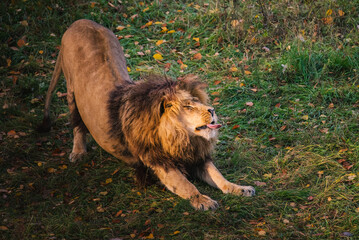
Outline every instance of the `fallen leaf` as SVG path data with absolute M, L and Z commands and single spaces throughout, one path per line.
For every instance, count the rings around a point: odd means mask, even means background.
M 258 231 L 258 235 L 261 236 L 265 236 L 266 234 L 267 233 L 263 230 L 259 230 L 261 231 Z
M 232 128 L 232 130 L 234 130 L 240 127 L 239 125 L 234 125 Z
M 283 219 L 283 223 L 287 224 L 291 222 L 287 219 Z
M 108 184 L 112 182 L 112 178 L 107 178 L 109 179 L 106 179 L 105 183 Z
M 193 40 L 196 40 L 194 41 L 199 42 L 199 38 L 195 38 L 194 36 Z
M 285 125 L 281 127 L 280 130 L 281 131 L 283 131 L 288 127 Z
M 254 181 L 254 184 L 257 186 L 265 186 L 268 184 L 264 183 L 266 182 Z
M 249 106 L 253 106 L 254 105 L 253 102 L 246 102 L 246 105 Z
M 278 103 L 274 106 L 277 108 L 278 108 L 282 105 L 279 103 Z
M 239 70 L 234 66 L 233 65 L 230 69 L 231 72 L 237 72 Z
M 332 14 L 332 9 L 328 9 L 326 12 L 326 15 L 329 16 Z
M 25 40 L 21 38 L 21 40 L 20 38 L 17 42 L 17 44 L 20 48 L 26 45 L 26 44 Z
M 124 26 L 117 26 L 116 29 L 120 31 L 124 29 L 125 28 L 127 27 Z
M 330 109 L 334 109 L 334 104 L 332 103 L 330 103 L 328 107 Z
M 9 230 L 8 227 L 4 226 L 0 226 L 0 230 L 7 231 L 5 230 Z
M 144 9 L 143 8 L 142 12 L 145 12 L 149 10 L 149 7 L 148 7 Z
M 175 30 L 171 30 L 167 32 L 167 33 L 171 34 L 177 32 Z
M 309 118 L 309 116 L 307 115 L 305 115 L 301 117 L 301 119 L 306 120 L 310 119 Z
M 156 46 L 158 46 L 165 42 L 165 40 L 159 40 L 156 42 Z
M 7 136 L 15 136 L 16 135 L 16 131 L 14 130 L 10 130 L 7 134 Z
M 154 239 L 154 237 L 152 233 L 149 234 L 149 235 L 144 238 L 146 239 Z
M 247 75 L 251 75 L 252 73 L 250 71 L 246 70 L 243 72 Z
M 340 16 L 344 16 L 345 13 L 341 10 L 338 10 L 339 17 Z
M 103 205 L 99 205 L 97 208 L 97 212 L 101 212 L 99 213 L 105 212 L 105 209 L 101 206 Z
M 214 83 L 214 85 L 217 85 L 221 83 L 221 80 L 216 80 Z
M 201 53 L 197 53 L 193 55 L 193 59 L 200 60 L 202 57 Z
M 163 58 L 161 54 L 156 53 L 156 54 L 153 55 L 153 58 L 157 60 L 162 60 Z

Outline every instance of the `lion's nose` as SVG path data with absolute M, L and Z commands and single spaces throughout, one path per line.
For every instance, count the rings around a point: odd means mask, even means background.
M 207 110 L 209 111 L 207 112 L 210 112 L 213 117 L 215 110 L 212 108 Z

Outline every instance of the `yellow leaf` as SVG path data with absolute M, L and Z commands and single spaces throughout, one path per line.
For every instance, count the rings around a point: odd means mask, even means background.
M 237 72 L 239 70 L 234 66 L 233 65 L 230 69 L 231 72 Z
M 181 70 L 182 70 L 188 67 L 186 64 L 181 64 L 181 67 L 180 65 Z
M 97 2 L 91 2 L 91 8 L 94 8 L 96 3 Z
M 240 84 L 240 88 L 241 87 L 245 86 L 245 84 L 241 82 Z
M 133 234 L 130 234 L 131 239 L 132 238 L 135 238 L 136 235 L 132 233 Z
M 59 169 L 63 170 L 67 169 L 67 165 L 61 165 L 60 164 Z
M 105 183 L 108 184 L 112 182 L 112 178 L 107 178 L 109 179 L 106 179 Z
M 153 21 L 150 21 L 145 24 L 147 26 L 151 26 L 153 23 Z
M 161 27 L 162 30 L 161 33 L 167 32 L 168 31 L 167 27 Z
M 149 7 L 146 8 L 141 11 L 145 12 L 149 10 Z
M 340 16 L 344 16 L 345 13 L 341 10 L 338 11 L 339 15 Z
M 199 38 L 195 38 L 194 36 L 193 40 L 196 40 L 194 41 L 199 42 Z
M 246 70 L 243 72 L 247 75 L 251 75 L 252 73 L 250 71 Z
M 115 28 L 120 31 L 124 29 L 126 27 L 124 26 L 119 26 Z
M 146 235 L 146 239 L 154 239 L 154 237 L 152 233 L 150 233 L 147 237 Z
M 163 22 L 159 22 L 157 21 L 153 24 L 159 25 L 163 24 Z
M 131 72 L 131 71 L 130 67 L 127 67 L 127 71 L 130 72 Z
M 52 168 L 48 168 L 47 170 L 49 173 L 53 173 L 56 172 L 56 169 Z
M 7 66 L 10 67 L 11 65 L 12 60 L 11 59 L 7 59 Z M 359 85 L 358 86 L 359 88 Z
M 326 15 L 329 16 L 332 14 L 332 9 L 328 9 L 326 12 Z
M 164 40 L 159 40 L 156 42 L 156 46 L 158 46 L 165 42 Z
M 175 235 L 180 233 L 180 231 L 176 231 L 172 234 Z
M 40 49 L 39 54 L 43 54 L 43 50 L 41 50 Z
M 173 30 L 171 30 L 167 32 L 169 33 L 172 34 L 170 33 L 175 33 L 177 31 Z
M 161 54 L 157 53 L 153 55 L 153 58 L 157 60 L 162 60 L 163 58 Z

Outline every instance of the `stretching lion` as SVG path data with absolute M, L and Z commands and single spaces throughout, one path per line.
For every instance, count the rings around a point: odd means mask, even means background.
M 61 73 L 64 73 L 67 83 L 67 99 L 73 127 L 73 148 L 69 158 L 72 163 L 86 153 L 86 135 L 88 131 L 98 144 L 106 151 L 138 169 L 154 173 L 166 188 L 184 199 L 188 199 L 194 208 L 204 210 L 217 208 L 218 204 L 208 196 L 201 194 L 193 184 L 187 180 L 186 175 L 196 177 L 225 192 L 237 195 L 253 196 L 256 192 L 252 186 L 242 186 L 231 183 L 224 178 L 214 165 L 210 155 L 217 138 L 219 125 L 214 109 L 207 104 L 208 97 L 204 90 L 206 85 L 198 81 L 193 77 L 188 77 L 180 81 L 173 81 L 166 78 L 156 76 L 146 80 L 135 82 L 131 80 L 127 71 L 123 50 L 114 34 L 106 28 L 94 22 L 87 20 L 79 20 L 72 24 L 63 36 L 61 47 L 49 88 L 47 92 L 42 130 L 50 130 L 49 108 L 51 97 Z

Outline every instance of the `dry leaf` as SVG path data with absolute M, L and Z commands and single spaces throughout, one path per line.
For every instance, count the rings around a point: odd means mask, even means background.
M 196 53 L 195 55 L 194 53 L 193 59 L 200 60 L 202 57 L 201 53 Z
M 26 43 L 24 39 L 19 39 L 17 42 L 17 44 L 20 48 L 26 45 Z
M 158 46 L 165 42 L 165 40 L 159 40 L 156 42 L 156 46 Z
M 119 26 L 115 28 L 120 31 L 124 29 L 126 27 L 124 26 Z
M 243 72 L 247 75 L 251 75 L 252 73 L 250 71 L 246 70 Z
M 246 105 L 249 106 L 253 106 L 254 105 L 253 102 L 246 102 Z

